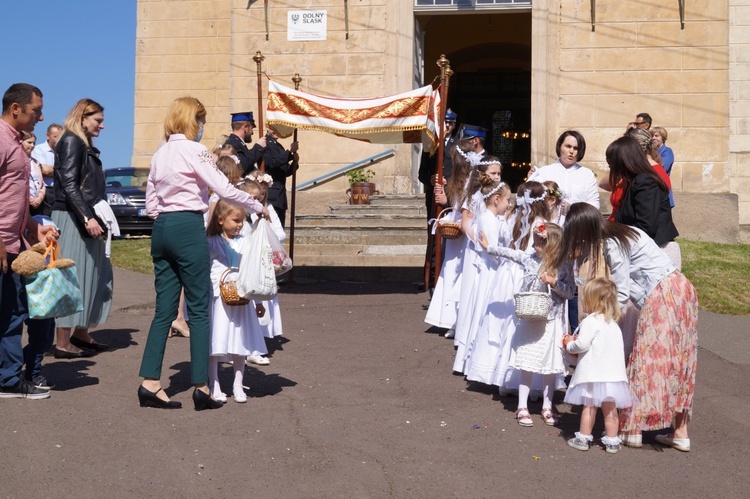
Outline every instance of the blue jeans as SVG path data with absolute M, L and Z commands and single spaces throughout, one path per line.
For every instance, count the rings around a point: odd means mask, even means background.
M 23 349 L 23 358 L 26 369 L 25 374 L 25 378 L 30 381 L 41 374 L 41 369 L 44 353 L 50 349 L 53 343 L 55 332 L 55 318 L 47 319 L 28 319 L 26 322 L 28 334 L 28 344 Z
M 576 290 L 572 299 L 568 300 L 568 315 L 570 326 L 570 335 L 575 331 L 579 324 L 578 305 L 578 294 L 577 290 Z
M 18 255 L 12 254 L 7 254 L 8 269 L 6 273 L 1 274 L 0 291 L 0 386 L 6 388 L 13 387 L 18 383 L 23 364 L 23 353 L 21 341 L 24 321 L 28 318 L 27 299 L 23 277 L 11 271 L 10 266 Z

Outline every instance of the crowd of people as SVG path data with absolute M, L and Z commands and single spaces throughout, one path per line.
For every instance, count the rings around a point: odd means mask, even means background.
M 238 267 L 242 242 L 249 234 L 249 224 L 261 217 L 269 220 L 276 238 L 283 241 L 286 203 L 285 180 L 298 166 L 297 142 L 285 151 L 273 129 L 249 150 L 244 141 L 250 141 L 255 124 L 251 112 L 232 115 L 233 132 L 210 152 L 201 142 L 207 111 L 197 99 L 187 96 L 171 103 L 164 125 L 165 142 L 153 156 L 147 186 L 147 212 L 154 220 L 151 252 L 155 269 L 156 309 L 144 351 L 138 397 L 141 406 L 174 409 L 182 404 L 170 400 L 160 386 L 161 369 L 167 338 L 175 333 L 190 337 L 194 409 L 217 409 L 227 400 L 218 380 L 218 362 L 231 361 L 235 372 L 233 396 L 237 403 L 247 402 L 241 379 L 245 364 L 269 365 L 265 340 L 283 334 L 278 299 L 230 308 L 220 299 L 218 289 L 221 270 Z M 59 359 L 74 359 L 92 356 L 110 347 L 93 339 L 88 331 L 108 321 L 113 295 L 113 272 L 104 240 L 115 218 L 105 199 L 106 181 L 100 154 L 92 142 L 104 128 L 104 107 L 91 99 L 79 99 L 62 123 L 49 125 L 45 142 L 36 145 L 35 125 L 43 119 L 43 95 L 39 88 L 22 83 L 12 85 L 3 96 L 0 124 L 0 193 L 5 201 L 0 211 L 0 262 L 2 269 L 0 360 L 0 398 L 47 399 L 55 385 L 42 374 L 42 359 L 47 352 Z M 82 301 L 81 310 L 70 315 L 46 319 L 30 318 L 24 278 L 10 268 L 20 252 L 37 242 L 58 243 L 61 257 L 74 260 Z M 28 344 L 22 348 L 24 323 L 28 332 Z
M 668 132 L 661 127 L 650 133 L 651 117 L 643 112 L 605 151 L 610 175 L 598 184 L 594 172 L 580 164 L 587 150 L 583 135 L 571 129 L 561 134 L 556 144 L 557 162 L 531 171 L 514 195 L 501 178 L 501 161 L 483 152 L 481 137 L 465 133 L 450 150 L 451 173 L 444 185 L 431 179 L 434 200 L 452 208 L 446 219 L 461 223 L 461 237 L 446 240 L 443 260 L 424 321 L 445 331 L 446 338 L 452 338 L 456 350 L 453 371 L 464 375 L 467 381 L 496 386 L 501 396 L 517 395 L 516 422 L 526 428 L 534 425 L 528 399 L 542 396 L 541 422 L 554 426 L 560 421 L 552 402 L 554 390 L 566 390 L 565 402 L 584 406 L 578 433 L 567 443 L 578 450 L 588 450 L 594 439 L 592 432 L 597 409 L 603 409 L 606 430 L 600 441 L 608 452 L 617 453 L 622 446 L 641 447 L 642 432 L 672 428 L 672 433 L 656 435 L 656 442 L 684 451 L 691 449 L 687 429 L 692 410 L 697 352 L 697 297 L 693 286 L 680 271 L 681 260 L 671 213 L 673 203 L 668 173 L 675 158 L 664 144 Z M 551 304 L 545 319 L 532 320 L 518 310 L 516 300 L 529 293 L 548 294 Z M 612 214 L 606 219 L 600 210 L 599 187 L 611 191 Z M 566 374 L 577 364 L 571 381 L 566 385 Z

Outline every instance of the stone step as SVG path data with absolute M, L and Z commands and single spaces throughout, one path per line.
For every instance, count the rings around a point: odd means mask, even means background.
M 300 215 L 296 216 L 296 226 L 298 227 L 314 225 L 319 226 L 330 226 L 340 228 L 350 228 L 355 229 L 359 227 L 366 228 L 388 227 L 389 228 L 402 227 L 418 229 L 424 229 L 426 226 L 426 219 L 424 215 L 416 214 L 404 214 L 355 213 L 351 214 L 330 214 Z
M 361 246 L 390 245 L 425 245 L 427 240 L 426 225 L 417 229 L 410 227 L 385 227 L 381 226 L 365 227 L 312 225 L 295 226 L 295 251 L 303 245 L 330 244 L 334 245 L 349 244 L 357 244 Z M 287 227 L 287 236 L 290 231 Z
M 424 244 L 402 244 L 398 245 L 384 244 L 373 245 L 351 244 L 329 244 L 325 243 L 298 245 L 295 241 L 295 258 L 303 256 L 325 256 L 330 255 L 353 256 L 361 255 L 381 257 L 384 256 L 424 256 L 426 248 Z
M 419 215 L 425 218 L 426 208 L 423 204 L 419 205 L 409 204 L 382 204 L 360 205 L 339 204 L 335 205 L 330 205 L 331 214 L 340 214 L 344 215 L 355 214 L 366 214 L 371 213 L 381 215 Z
M 425 203 L 424 198 L 425 198 L 424 194 L 392 194 L 384 195 L 370 195 L 370 201 L 371 205 L 405 204 L 414 205 L 421 205 L 423 208 Z
M 420 267 L 424 265 L 424 254 L 420 255 L 340 255 L 298 255 L 295 247 L 295 253 L 294 264 L 295 268 L 308 266 L 321 267 Z

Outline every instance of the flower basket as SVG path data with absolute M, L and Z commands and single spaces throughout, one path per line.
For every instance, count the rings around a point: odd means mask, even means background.
M 438 215 L 436 223 L 437 225 L 437 230 L 442 238 L 447 239 L 456 239 L 460 237 L 462 233 L 461 222 L 447 219 L 449 218 L 441 216 L 447 211 L 452 211 L 452 208 L 444 208 Z

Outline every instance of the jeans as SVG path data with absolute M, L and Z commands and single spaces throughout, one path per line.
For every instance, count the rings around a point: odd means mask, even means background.
M 47 319 L 28 319 L 26 322 L 28 334 L 28 344 L 23 349 L 23 355 L 24 363 L 26 367 L 25 378 L 30 381 L 41 374 L 41 367 L 44 354 L 50 349 L 53 343 L 55 332 L 55 318 Z
M 14 386 L 18 383 L 23 363 L 23 353 L 21 341 L 24 321 L 28 318 L 28 310 L 24 279 L 19 275 L 11 271 L 10 266 L 18 255 L 12 254 L 7 254 L 8 269 L 6 273 L 1 274 L 0 291 L 0 387 L 9 388 Z

